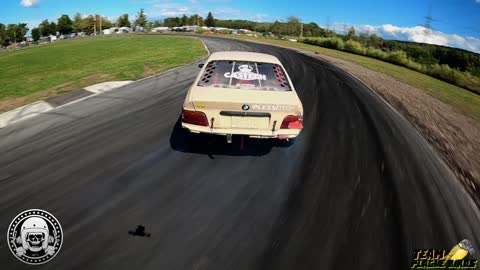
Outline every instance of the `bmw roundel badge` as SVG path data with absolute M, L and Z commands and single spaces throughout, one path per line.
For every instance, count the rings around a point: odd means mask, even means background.
M 245 103 L 242 107 L 242 110 L 247 111 L 250 109 L 250 106 L 246 104 Z

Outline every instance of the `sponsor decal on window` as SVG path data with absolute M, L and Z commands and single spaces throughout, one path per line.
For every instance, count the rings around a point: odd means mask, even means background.
M 233 72 L 228 72 L 223 75 L 227 78 L 235 78 L 235 79 L 251 81 L 252 80 L 266 80 L 266 75 L 261 74 L 253 73 L 253 69 L 254 68 L 249 65 L 246 64 L 238 66 L 238 71 L 231 73 Z

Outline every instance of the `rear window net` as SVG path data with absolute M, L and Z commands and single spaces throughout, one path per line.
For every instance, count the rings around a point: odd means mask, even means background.
M 292 91 L 283 69 L 280 65 L 270 63 L 266 63 L 246 61 L 233 61 L 223 60 L 221 61 L 212 61 L 208 63 L 197 86 L 224 88 L 260 90 L 279 91 Z

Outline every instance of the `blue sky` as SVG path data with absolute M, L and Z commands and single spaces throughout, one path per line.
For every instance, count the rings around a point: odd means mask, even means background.
M 247 19 L 261 21 L 283 20 L 292 15 L 300 17 L 304 22 L 315 22 L 322 26 L 327 26 L 339 32 L 352 25 L 361 31 L 376 33 L 386 38 L 416 41 L 463 48 L 474 51 L 480 52 L 480 0 L 405 0 L 401 1 L 383 0 L 365 0 L 361 1 L 349 0 L 308 1 L 302 0 L 268 0 L 256 1 L 234 0 L 81 0 L 2 0 L 0 12 L 0 22 L 5 24 L 9 23 L 26 22 L 32 27 L 37 25 L 42 19 L 55 19 L 64 14 L 72 15 L 77 12 L 84 14 L 91 14 L 95 13 L 107 16 L 113 20 L 121 14 L 126 13 L 130 14 L 133 20 L 135 14 L 140 8 L 144 8 L 150 19 L 187 14 L 199 13 L 204 17 L 208 11 L 212 11 L 215 17 L 222 18 Z M 423 27 L 426 21 L 424 17 L 430 13 L 434 20 L 432 21 L 433 31 L 426 37 Z

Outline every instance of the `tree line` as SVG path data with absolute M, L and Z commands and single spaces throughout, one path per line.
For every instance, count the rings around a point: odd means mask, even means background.
M 352 26 L 348 32 L 343 35 L 339 35 L 332 37 L 308 37 L 300 40 L 305 43 L 366 56 L 405 67 L 462 87 L 480 95 L 480 55 L 475 53 L 460 49 L 435 45 L 392 40 L 385 40 L 375 35 L 361 34 L 356 34 L 355 30 Z
M 121 15 L 115 22 L 111 22 L 108 18 L 97 14 L 93 15 L 83 16 L 79 13 L 75 14 L 72 18 L 65 14 L 61 16 L 55 21 L 44 20 L 36 27 L 32 29 L 32 37 L 34 41 L 38 41 L 42 37 L 59 34 L 66 34 L 82 32 L 88 34 L 92 34 L 95 28 L 99 30 L 101 21 L 102 29 L 110 28 L 114 26 L 119 27 L 133 27 L 140 26 L 148 31 L 153 28 L 162 26 L 167 27 L 178 27 L 192 25 L 238 29 L 246 29 L 259 32 L 270 32 L 281 35 L 298 36 L 301 34 L 306 37 L 321 36 L 330 36 L 334 34 L 333 31 L 325 30 L 313 22 L 306 24 L 302 24 L 300 19 L 296 17 L 289 17 L 286 22 L 276 21 L 272 23 L 264 22 L 257 22 L 246 20 L 226 20 L 216 19 L 210 11 L 205 18 L 198 14 L 194 14 L 190 16 L 184 15 L 180 17 L 170 17 L 163 20 L 148 21 L 147 17 L 142 8 L 138 13 L 133 23 L 130 22 L 128 13 Z M 7 46 L 12 43 L 24 40 L 25 36 L 29 29 L 26 24 L 13 24 L 7 26 L 0 24 L 0 44 Z
M 69 15 L 63 14 L 55 21 L 44 20 L 36 27 L 32 29 L 31 33 L 33 41 L 38 41 L 42 36 L 47 37 L 51 35 L 76 33 L 81 32 L 88 34 L 94 33 L 95 28 L 100 32 L 100 25 L 104 30 L 114 26 L 119 27 L 129 27 L 136 26 L 145 27 L 150 24 L 147 20 L 147 17 L 143 9 L 141 9 L 132 24 L 129 19 L 129 14 L 120 15 L 115 22 L 111 22 L 108 18 L 97 14 L 93 15 L 82 16 L 80 13 L 76 13 L 71 19 Z M 11 24 L 5 25 L 0 22 L 0 46 L 4 47 L 14 43 L 24 41 L 29 30 L 26 23 Z
M 343 42 L 352 41 L 356 42 L 355 46 L 366 48 L 377 49 L 387 53 L 398 51 L 404 52 L 406 57 L 407 58 L 421 65 L 427 66 L 440 65 L 445 65 L 463 72 L 467 72 L 475 76 L 480 76 L 480 55 L 472 52 L 461 49 L 423 43 L 418 43 L 405 41 L 391 40 L 385 40 L 375 34 L 361 33 L 357 33 L 354 27 L 352 27 L 343 35 L 337 35 L 337 37 L 342 39 Z
M 13 43 L 25 40 L 25 37 L 29 29 L 26 23 L 12 24 L 5 25 L 1 23 L 0 24 L 0 47 L 7 46 L 12 43 Z
M 217 27 L 233 29 L 246 29 L 258 32 L 269 32 L 280 35 L 313 37 L 330 36 L 334 35 L 333 31 L 322 28 L 317 24 L 313 22 L 303 24 L 299 18 L 292 16 L 287 18 L 286 22 L 274 21 L 276 22 L 258 22 L 247 20 L 229 20 L 215 19 L 210 11 L 205 19 L 197 14 L 190 16 L 173 17 L 165 18 L 163 22 L 157 22 L 158 26 L 175 27 L 179 27 L 189 25 L 194 25 L 212 27 Z

